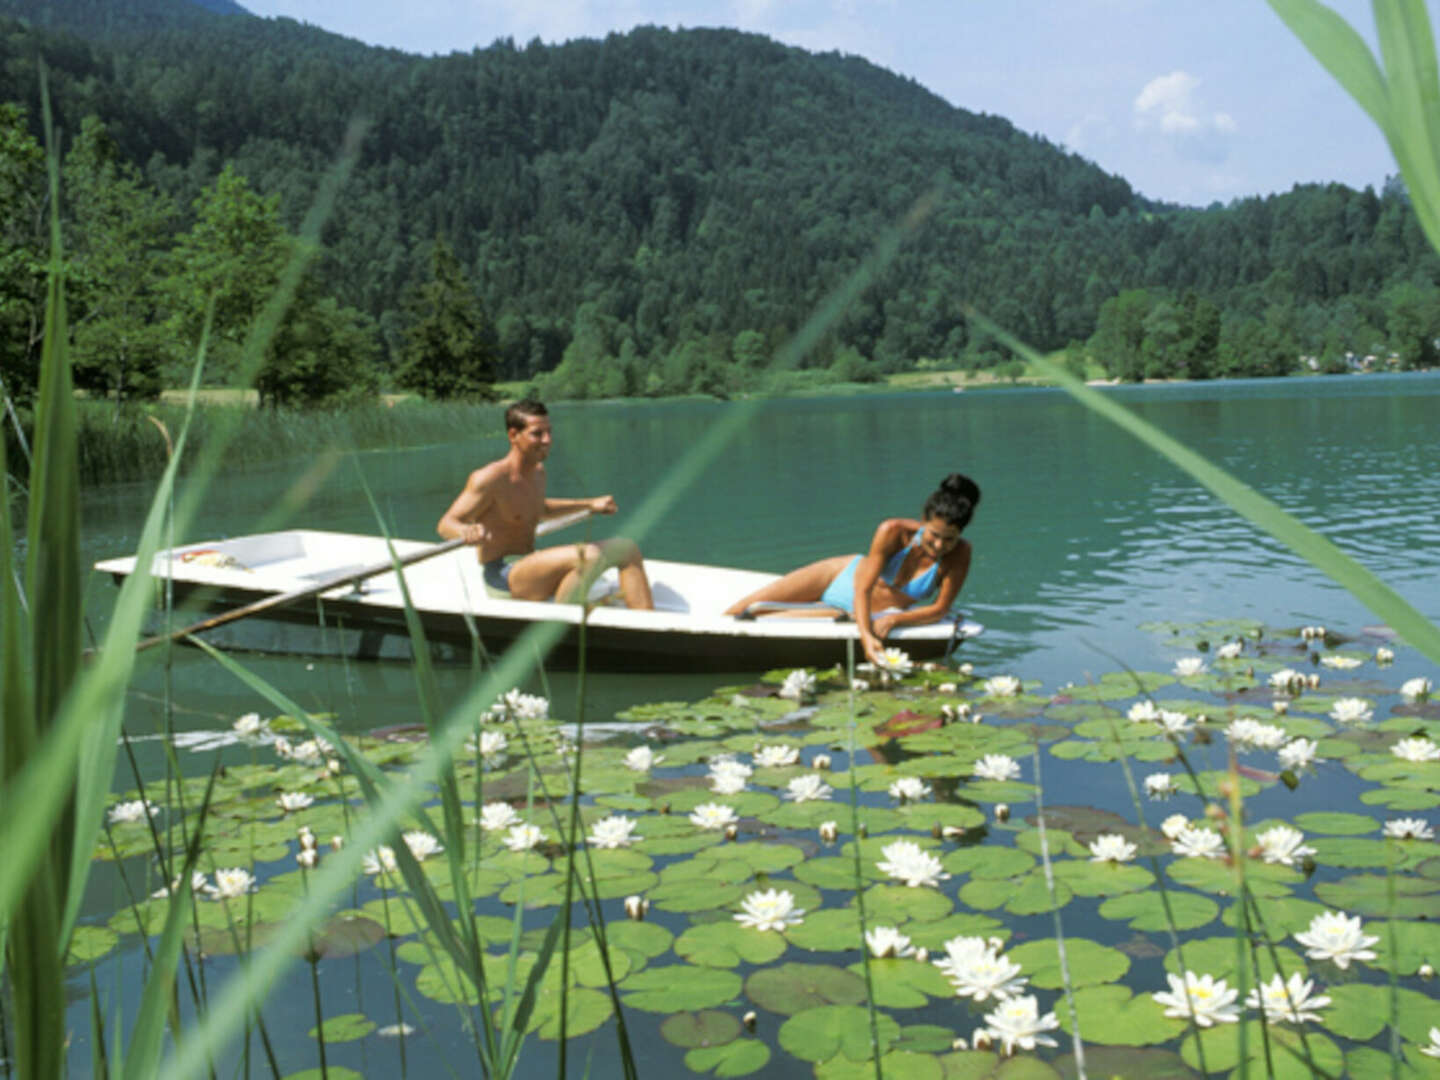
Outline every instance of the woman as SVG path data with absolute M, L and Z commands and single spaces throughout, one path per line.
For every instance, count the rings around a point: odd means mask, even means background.
M 887 519 L 877 527 L 868 554 L 830 557 L 791 572 L 742 599 L 725 612 L 736 616 L 756 602 L 819 602 L 848 612 L 855 618 L 866 657 L 879 663 L 885 639 L 894 627 L 935 622 L 949 611 L 968 573 L 973 548 L 961 536 L 980 500 L 980 490 L 973 480 L 959 473 L 946 477 L 926 501 L 921 520 Z

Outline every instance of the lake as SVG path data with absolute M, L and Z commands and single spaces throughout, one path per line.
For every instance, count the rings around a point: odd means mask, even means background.
M 1320 622 L 1369 654 L 1382 641 L 1375 615 L 1137 443 L 1053 390 L 999 389 L 763 402 L 741 435 L 641 541 L 652 556 L 780 571 L 822 556 L 863 550 L 879 518 L 916 515 L 938 479 L 952 470 L 973 475 L 985 494 L 968 534 L 977 556 L 960 605 L 988 631 L 963 649 L 981 676 L 1013 674 L 1025 679 L 1032 714 L 1056 696 L 1121 668 L 1167 673 L 1183 651 L 1150 624 L 1245 619 L 1284 629 Z M 1440 619 L 1439 375 L 1423 374 L 1114 388 L 1106 392 L 1265 494 L 1356 556 L 1431 619 Z M 375 533 L 368 489 L 394 534 L 425 539 L 470 469 L 503 451 L 497 428 L 453 444 L 362 455 L 328 465 L 316 458 L 219 478 L 206 496 L 203 520 L 183 540 L 202 540 L 284 525 Z M 737 404 L 688 401 L 556 406 L 551 494 L 615 494 L 623 513 L 597 524 L 597 535 L 619 534 L 674 461 Z M 408 666 L 246 655 L 245 662 L 309 709 L 333 714 L 349 734 L 418 720 Z M 135 737 L 156 730 L 168 696 L 179 729 L 225 731 L 241 713 L 273 711 L 195 650 L 182 649 L 137 677 L 127 724 Z M 753 683 L 759 672 L 697 676 L 678 672 L 662 676 L 591 675 L 585 717 L 593 722 L 643 702 L 698 700 L 720 685 Z M 382 1023 L 396 992 L 380 949 L 323 963 L 327 1015 L 363 1012 Z M 84 493 L 84 557 L 90 561 L 133 549 L 149 492 L 137 483 Z M 1156 943 L 1078 902 L 1066 911 L 1066 934 L 1090 934 L 1104 963 L 1125 959 L 1131 986 L 1163 987 Z M 1276 783 L 1255 795 L 1252 820 L 1354 805 L 1368 785 L 1333 761 L 1292 794 Z M 1123 782 L 1056 753 L 1045 757 L 1045 799 L 1134 818 Z M 308 976 L 301 965 L 265 1007 L 285 1072 L 313 1064 Z M 974 875 L 960 895 L 961 911 L 1012 902 L 969 856 L 1029 860 L 997 825 L 988 842 L 948 853 Z M 408 1064 L 420 1076 L 467 1058 L 453 1014 L 422 999 L 437 1037 L 411 1040 Z M 972 829 L 1002 797 L 1023 805 L 1028 789 L 972 785 L 935 804 Z M 682 1052 L 658 1037 L 643 1005 L 635 1035 L 642 1076 L 680 1072 Z M 664 884 L 654 922 L 674 930 L 729 919 Z M 395 1072 L 395 1048 L 368 1039 L 335 1048 L 331 1062 Z M 1033 947 L 1054 931 L 1050 917 L 1021 907 L 1003 923 L 1018 948 Z M 547 692 L 559 719 L 574 718 L 575 676 L 550 670 L 526 685 Z M 884 796 L 887 771 L 906 762 L 858 756 L 873 813 L 895 815 Z M 1344 867 L 1378 865 L 1344 835 L 1320 841 L 1338 854 L 1316 879 L 1338 884 Z M 132 935 L 99 980 L 128 994 L 143 965 Z M 967 1034 L 977 1021 L 945 997 L 914 1011 L 914 1019 Z M 86 915 L 103 922 L 124 896 L 108 865 L 96 872 Z M 606 1029 L 576 1043 L 575 1062 L 595 1048 L 592 1075 L 614 1075 L 613 1036 Z M 1435 670 L 1399 644 L 1394 667 L 1365 677 L 1388 684 Z M 802 808 L 748 792 L 755 817 L 772 825 Z M 441 667 L 441 693 L 457 701 L 473 684 L 468 667 Z M 88 592 L 96 633 L 115 594 L 110 583 L 95 579 Z M 525 1073 L 553 1071 L 555 1043 L 531 1040 Z M 77 975 L 71 1027 L 86 1032 L 85 978 Z M 154 742 L 140 742 L 137 757 L 153 779 L 163 761 Z M 791 1076 L 799 1063 L 778 1051 L 760 1075 Z M 740 1010 L 723 984 L 709 1004 L 674 1007 Z M 187 773 L 209 769 L 210 753 L 181 755 Z M 674 768 L 698 772 L 682 743 L 670 750 Z M 332 800 L 315 826 L 323 837 L 339 812 Z M 773 1042 L 782 1014 L 766 1014 L 761 1035 Z M 231 767 L 250 761 L 252 750 L 226 749 Z M 269 867 L 289 866 L 285 847 L 275 847 Z M 1046 722 L 1076 723 L 1063 705 Z M 416 980 L 405 967 L 399 985 L 407 996 Z M 806 744 L 808 755 L 832 737 L 822 732 Z M 272 1021 L 292 1010 L 304 1018 L 292 1025 Z M 800 842 L 813 857 L 813 821 Z M 89 1057 L 80 1034 L 75 1061 Z

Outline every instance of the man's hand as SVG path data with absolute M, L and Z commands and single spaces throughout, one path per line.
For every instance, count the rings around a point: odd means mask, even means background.
M 467 545 L 479 545 L 483 543 L 487 534 L 483 525 L 479 523 L 467 523 L 461 526 L 458 537 Z
M 612 495 L 607 495 L 595 498 L 589 501 L 589 508 L 592 513 L 601 514 L 615 514 L 618 509 L 617 505 Z

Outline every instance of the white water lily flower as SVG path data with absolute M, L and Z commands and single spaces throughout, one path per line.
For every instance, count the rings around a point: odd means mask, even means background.
M 1160 830 L 1165 837 L 1173 841 L 1179 837 L 1184 830 L 1190 827 L 1189 819 L 1183 814 L 1177 813 L 1166 817 L 1160 826 Z
M 900 933 L 897 928 L 888 926 L 877 926 L 866 932 L 865 939 L 872 956 L 878 959 L 897 957 L 907 957 L 916 953 L 909 937 Z
M 492 718 L 501 719 L 508 715 L 518 720 L 543 720 L 549 717 L 549 700 L 540 696 L 525 694 L 517 689 L 512 689 L 495 702 L 491 709 Z
M 828 820 L 821 823 L 818 827 L 818 835 L 821 841 L 826 844 L 833 844 L 837 841 L 838 835 L 838 823 L 833 820 Z
M 235 735 L 242 739 L 257 740 L 269 733 L 268 723 L 261 718 L 258 713 L 248 713 L 237 718 L 231 725 Z
M 1369 948 L 1380 940 L 1378 936 L 1365 935 L 1362 931 L 1362 922 L 1359 916 L 1350 917 L 1343 913 L 1328 911 L 1314 917 L 1306 931 L 1294 933 L 1295 940 L 1306 947 L 1306 956 L 1313 959 L 1331 960 L 1340 968 L 1347 969 L 1351 961 L 1376 959 L 1376 953 Z
M 243 868 L 218 869 L 215 874 L 216 882 L 214 887 L 208 890 L 214 899 L 232 899 L 237 898 L 251 891 L 255 886 L 256 880 L 250 872 Z
M 1018 778 L 1021 770 L 1017 762 L 1006 754 L 988 754 L 975 763 L 972 774 L 978 778 L 997 781 L 1006 781 Z
M 1324 666 L 1336 670 L 1349 670 L 1360 667 L 1364 661 L 1359 659 L 1338 654 L 1328 654 L 1320 657 L 1320 663 Z
M 940 860 L 922 849 L 916 843 L 909 841 L 896 841 L 882 848 L 883 861 L 876 864 L 881 871 L 911 887 L 927 886 L 938 887 L 940 881 L 949 879 L 951 875 L 944 871 Z
M 784 796 L 797 802 L 829 800 L 834 790 L 817 774 L 812 773 L 790 779 Z
M 472 752 L 477 752 L 484 761 L 493 761 L 504 755 L 508 747 L 508 738 L 503 732 L 492 730 L 485 730 L 480 733 L 478 742 L 473 740 L 468 743 L 468 747 Z
M 632 749 L 627 753 L 624 759 L 624 765 L 633 771 L 640 772 L 647 772 L 664 760 L 664 756 L 655 754 L 649 746 L 640 746 Z
M 311 795 L 301 792 L 282 792 L 276 800 L 278 806 L 286 813 L 302 810 L 313 804 L 314 800 Z
M 1287 980 L 1277 973 L 1269 981 L 1250 991 L 1245 1003 L 1250 1008 L 1261 1010 L 1269 1024 L 1284 1022 L 1297 1024 L 1319 1020 L 1318 1010 L 1329 1005 L 1332 1000 L 1326 995 L 1313 995 L 1314 981 L 1303 978 L 1302 973 L 1294 972 Z
M 1405 681 L 1400 688 L 1400 693 L 1407 703 L 1413 703 L 1425 701 L 1432 691 L 1432 685 L 1429 679 L 1421 677 L 1417 677 Z
M 594 822 L 588 841 L 592 846 L 603 849 L 612 849 L 625 847 L 642 838 L 633 834 L 639 822 L 621 815 L 611 815 Z
M 1183 979 L 1172 973 L 1166 973 L 1170 988 L 1169 992 L 1156 992 L 1151 995 L 1156 1002 L 1165 1006 L 1165 1016 L 1189 1019 L 1193 1013 L 1195 1023 L 1200 1027 L 1209 1027 L 1220 1022 L 1235 1022 L 1239 1020 L 1239 1008 L 1234 1004 L 1239 990 L 1230 989 L 1224 979 L 1216 979 L 1208 974 L 1198 976 L 1193 972 L 1187 970 Z
M 1373 710 L 1368 701 L 1360 698 L 1339 698 L 1334 701 L 1329 716 L 1341 724 L 1369 722 L 1373 716 Z
M 544 841 L 545 835 L 542 829 L 532 824 L 522 823 L 511 827 L 504 840 L 505 846 L 512 852 L 524 852 L 532 849 Z
M 1283 744 L 1287 736 L 1283 728 L 1273 725 L 1267 725 L 1247 716 L 1233 720 L 1227 730 L 1227 737 L 1239 749 L 1261 749 L 1278 750 Z
M 1403 760 L 1413 762 L 1421 762 L 1440 761 L 1440 746 L 1427 737 L 1411 737 L 1399 741 L 1391 747 L 1391 754 Z
M 1097 837 L 1089 846 L 1092 862 L 1108 862 L 1121 863 L 1131 861 L 1136 857 L 1138 850 L 1137 845 L 1127 840 L 1120 834 L 1104 834 Z
M 289 739 L 284 736 L 278 736 L 273 739 L 271 746 L 277 756 L 283 759 L 290 759 L 293 755 L 293 748 Z
M 290 753 L 292 759 L 304 765 L 318 765 L 324 761 L 326 745 L 318 739 L 309 739 L 294 745 Z
M 1316 855 L 1316 849 L 1303 845 L 1304 836 L 1301 831 L 1290 826 L 1281 824 L 1273 827 L 1257 835 L 1256 839 L 1264 862 L 1289 866 L 1293 866 L 1298 858 Z
M 988 940 L 977 936 L 958 936 L 945 942 L 944 946 L 946 955 L 933 963 L 948 977 L 953 978 L 956 971 L 972 963 L 976 957 L 986 952 L 998 953 L 1003 949 L 1004 943 L 999 937 L 993 937 Z
M 444 851 L 443 847 L 433 835 L 422 830 L 412 830 L 404 833 L 402 838 L 411 854 L 417 862 Z
M 1225 852 L 1224 840 L 1218 833 L 1204 828 L 1198 828 L 1187 825 L 1172 841 L 1174 853 L 1183 857 L 1216 858 L 1224 857 Z
M 1429 1030 L 1429 1037 L 1430 1041 L 1429 1045 L 1420 1048 L 1420 1053 L 1433 1057 L 1440 1058 L 1440 1027 L 1431 1027 Z
M 209 885 L 207 876 L 204 872 L 196 870 L 192 871 L 191 888 L 192 892 L 198 895 L 213 893 L 213 888 Z M 178 876 L 167 886 L 162 886 L 151 894 L 151 898 L 160 899 L 168 897 L 180 889 L 180 880 Z
M 1292 669 L 1284 668 L 1271 674 L 1268 681 L 1270 686 L 1278 692 L 1297 693 L 1305 686 L 1306 680 L 1304 674 Z
M 365 854 L 362 860 L 362 871 L 368 875 L 377 875 L 381 873 L 392 874 L 398 872 L 398 865 L 393 849 L 386 845 L 382 845 L 377 848 Z
M 722 775 L 712 775 L 710 792 L 720 795 L 734 795 L 743 792 L 747 787 L 745 778 L 737 774 L 724 774 Z
M 1278 757 L 1282 768 L 1297 771 L 1308 766 L 1315 760 L 1319 746 L 1315 740 L 1300 738 L 1292 741 L 1281 748 L 1278 752 Z
M 706 803 L 696 806 L 689 816 L 689 820 L 701 829 L 714 830 L 724 829 L 728 825 L 735 823 L 739 820 L 734 809 L 726 805 L 715 803 Z
M 795 899 L 793 894 L 787 890 L 770 889 L 751 893 L 742 900 L 742 911 L 733 917 L 743 925 L 761 931 L 782 931 L 803 921 L 804 910 L 794 908 Z
M 1147 699 L 1133 704 L 1127 712 L 1127 718 L 1133 722 L 1159 722 L 1161 710 L 1155 703 Z
M 783 681 L 778 693 L 779 698 L 801 701 L 814 693 L 816 686 L 815 678 L 808 672 L 803 669 L 797 669 L 790 672 Z
M 313 848 L 306 848 L 302 847 L 296 854 L 297 865 L 309 869 L 313 869 L 317 866 L 319 859 L 319 855 L 317 849 Z
M 1424 819 L 1416 818 L 1389 819 L 1385 824 L 1383 830 L 1383 835 L 1388 838 L 1406 840 L 1434 840 L 1434 833 L 1431 827 Z
M 1018 696 L 1022 691 L 1023 687 L 1020 678 L 1009 675 L 1001 675 L 986 679 L 983 684 L 983 690 L 986 696 L 993 697 L 1011 697 Z
M 1186 714 L 1175 710 L 1159 710 L 1157 721 L 1165 734 L 1177 737 L 1190 731 L 1193 724 L 1192 718 Z
M 109 809 L 108 820 L 112 824 L 132 823 L 143 820 L 148 816 L 152 817 L 159 813 L 159 807 L 142 799 L 122 802 Z
M 906 776 L 899 778 L 889 786 L 888 792 L 891 797 L 902 803 L 919 801 L 931 794 L 932 789 L 919 777 Z
M 974 999 L 977 1003 L 991 997 L 1001 999 L 1013 997 L 1023 990 L 1028 980 L 1021 974 L 1021 965 L 1000 955 L 998 950 L 988 949 L 951 957 L 948 973 L 957 996 Z
M 376 1029 L 375 1034 L 380 1037 L 391 1038 L 411 1035 L 417 1030 L 411 1025 L 403 1021 L 396 1024 L 386 1025 Z
M 882 672 L 892 677 L 902 678 L 910 673 L 913 668 L 913 663 L 909 655 L 899 648 L 891 647 L 883 650 L 880 658 L 875 666 Z
M 1176 793 L 1178 789 L 1174 777 L 1168 773 L 1156 773 L 1147 775 L 1144 779 L 1144 790 L 1148 797 L 1156 800 L 1169 798 Z
M 1207 666 L 1201 657 L 1183 657 L 1176 660 L 1174 668 L 1174 674 L 1181 678 L 1196 676 L 1202 674 L 1207 670 Z
M 478 823 L 481 829 L 485 831 L 496 831 L 507 829 L 521 821 L 520 815 L 513 806 L 508 803 L 500 801 L 487 803 L 482 807 Z
M 787 767 L 795 765 L 799 759 L 799 748 L 787 745 L 764 746 L 754 754 L 753 760 L 756 767 L 769 768 Z
M 1226 660 L 1231 660 L 1239 658 L 1242 654 L 1243 650 L 1243 642 L 1238 641 L 1224 643 L 1216 649 L 1216 655 L 1217 659 Z
M 995 1011 L 985 1015 L 985 1032 L 991 1039 L 1001 1041 L 1005 1054 L 1010 1055 L 1018 1049 L 1029 1051 L 1040 1045 L 1056 1047 L 1056 1041 L 1042 1033 L 1056 1029 L 1060 1026 L 1054 1012 L 1039 1015 L 1037 1001 L 1033 995 L 1009 997 L 1001 1001 Z
M 752 768 L 730 757 L 718 757 L 710 763 L 709 777 L 711 782 L 711 791 L 720 794 L 737 794 L 745 789 L 746 784 L 753 773 Z

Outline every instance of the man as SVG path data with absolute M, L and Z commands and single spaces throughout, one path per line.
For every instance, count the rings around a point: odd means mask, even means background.
M 536 551 L 534 546 L 536 526 L 542 520 L 582 510 L 611 515 L 618 509 L 611 495 L 588 499 L 547 498 L 544 463 L 550 452 L 552 433 L 547 408 L 538 401 L 527 399 L 512 404 L 505 413 L 509 452 L 501 459 L 477 469 L 436 526 L 441 536 L 477 546 L 487 588 L 494 595 L 527 600 L 573 599 L 587 573 L 618 565 L 621 594 L 628 608 L 653 609 L 651 591 L 639 549 L 632 541 L 617 538 L 597 543 L 568 544 Z

